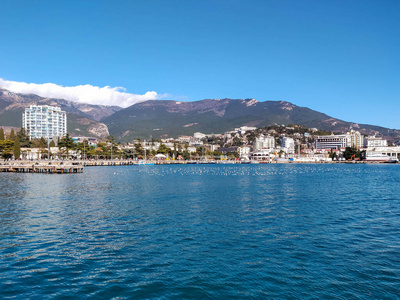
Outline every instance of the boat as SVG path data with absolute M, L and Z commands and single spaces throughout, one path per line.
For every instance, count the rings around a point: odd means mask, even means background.
M 154 162 L 140 161 L 136 164 L 139 165 L 155 165 L 155 163 Z
M 215 164 L 216 162 L 215 161 L 207 160 L 203 160 L 198 162 L 200 164 Z
M 398 163 L 399 161 L 397 158 L 397 157 L 387 155 L 379 153 L 367 153 L 365 159 L 364 157 L 363 161 L 370 162 L 375 162 L 392 163 Z
M 137 165 L 155 165 L 155 163 L 153 162 L 147 162 L 146 151 L 146 149 L 144 149 L 144 160 L 142 160 L 138 161 Z
M 385 163 L 398 163 L 399 161 L 397 158 L 393 157 L 392 156 L 389 160 L 384 162 Z

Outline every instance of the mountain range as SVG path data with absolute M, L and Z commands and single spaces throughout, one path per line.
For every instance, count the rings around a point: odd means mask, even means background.
M 221 133 L 243 126 L 265 127 L 271 125 L 283 125 L 296 124 L 308 127 L 340 133 L 353 129 L 367 135 L 380 135 L 391 141 L 400 141 L 400 131 L 372 125 L 348 122 L 331 117 L 325 114 L 305 107 L 301 107 L 285 101 L 265 101 L 261 102 L 254 99 L 208 99 L 191 102 L 183 102 L 171 100 L 151 100 L 137 103 L 124 109 L 117 106 L 108 106 L 84 104 L 62 99 L 45 98 L 35 95 L 16 94 L 0 88 L 0 126 L 9 126 L 20 127 L 22 122 L 22 111 L 31 104 L 48 105 L 55 105 L 67 112 L 68 128 L 69 135 L 105 137 L 110 134 L 123 142 L 129 142 L 137 138 L 145 139 L 175 137 L 182 135 L 191 135 L 195 132 L 210 133 Z
M 111 115 L 116 112 L 123 109 L 117 106 L 108 106 L 84 104 L 62 99 L 45 98 L 32 94 L 17 94 L 4 89 L 0 89 L 0 126 L 15 127 L 22 127 L 22 114 L 25 108 L 31 105 L 49 105 L 61 107 L 67 114 L 67 123 L 68 133 L 73 136 L 94 136 L 99 138 L 103 138 L 109 135 L 108 127 L 103 123 L 100 120 Z

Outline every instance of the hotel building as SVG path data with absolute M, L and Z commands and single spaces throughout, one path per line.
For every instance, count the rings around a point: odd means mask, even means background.
M 31 139 L 37 139 L 41 138 L 50 139 L 54 137 L 61 137 L 66 135 L 67 131 L 67 121 L 66 112 L 62 110 L 58 107 L 42 105 L 32 105 L 28 108 L 24 109 L 22 125 Z
M 380 137 L 370 136 L 372 137 L 366 137 L 364 140 L 364 147 L 369 148 L 383 147 L 387 147 L 388 145 L 387 140 L 383 139 Z
M 269 149 L 267 150 L 274 149 L 275 147 L 275 138 L 271 136 L 267 136 L 261 135 L 260 136 L 256 138 L 253 145 L 254 151 L 254 152 L 259 151 L 263 149 Z
M 343 135 L 335 135 L 317 136 L 315 143 L 316 149 L 338 149 L 348 147 L 363 148 L 363 136 L 357 131 L 352 130 Z
M 284 150 L 287 153 L 291 153 L 291 154 L 295 152 L 295 143 L 293 139 L 289 137 L 283 137 L 281 142 L 281 146 Z

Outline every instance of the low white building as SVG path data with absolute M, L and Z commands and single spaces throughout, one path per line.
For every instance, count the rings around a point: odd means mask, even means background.
M 367 149 L 366 154 L 368 156 L 372 154 L 375 154 L 386 155 L 400 159 L 400 146 L 395 146 L 393 147 L 381 147 L 371 148 Z
M 269 162 L 270 161 L 277 156 L 276 150 L 272 149 L 262 149 L 252 153 L 251 158 L 251 160 L 258 161 L 265 161 Z
M 369 148 L 384 147 L 388 147 L 387 140 L 381 138 L 383 137 L 370 136 L 372 137 L 368 137 L 364 138 L 364 147 Z
M 193 136 L 195 139 L 202 139 L 206 137 L 206 135 L 202 133 L 198 132 L 195 132 Z
M 257 129 L 256 127 L 243 126 L 239 128 L 235 128 L 234 131 L 235 132 L 240 134 L 241 135 L 245 134 L 248 131 L 253 131 Z
M 242 159 L 249 160 L 250 158 L 251 151 L 251 147 L 249 146 L 242 146 L 238 148 L 239 157 Z

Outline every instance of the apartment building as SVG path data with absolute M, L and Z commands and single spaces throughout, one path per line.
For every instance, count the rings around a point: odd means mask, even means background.
M 28 108 L 24 109 L 22 125 L 31 139 L 37 139 L 41 138 L 50 139 L 54 137 L 61 137 L 66 135 L 67 131 L 67 119 L 66 112 L 62 110 L 58 107 L 43 105 L 32 105 Z

